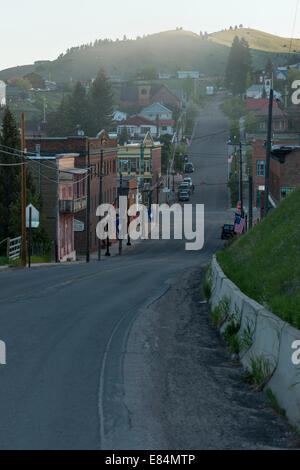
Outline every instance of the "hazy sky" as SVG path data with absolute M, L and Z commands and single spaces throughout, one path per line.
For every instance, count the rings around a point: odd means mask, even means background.
M 139 0 L 114 0 L 110 1 L 96 0 L 19 0 L 7 1 L 1 0 L 0 17 L 1 21 L 0 34 L 0 70 L 11 66 L 27 64 L 40 59 L 53 59 L 70 47 L 93 41 L 97 38 L 122 38 L 125 33 L 130 38 L 167 30 L 174 29 L 178 26 L 198 33 L 202 30 L 212 32 L 238 24 L 287 37 L 291 37 L 296 10 L 297 0 L 252 0 L 248 2 L 241 0 L 152 0 L 148 2 Z M 294 37 L 300 37 L 300 8 L 299 6 Z

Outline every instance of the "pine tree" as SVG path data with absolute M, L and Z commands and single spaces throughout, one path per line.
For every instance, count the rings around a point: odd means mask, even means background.
M 0 169 L 0 241 L 12 235 L 9 230 L 10 212 L 10 205 L 15 202 L 20 191 L 20 174 L 21 170 L 20 166 L 1 166 Z M 5 164 L 12 164 L 21 162 L 20 158 L 5 154 L 4 151 L 14 153 L 14 149 L 20 150 L 20 136 L 15 119 L 8 106 L 5 108 L 2 125 L 3 129 L 0 138 L 0 163 Z
M 128 137 L 127 128 L 125 127 L 123 127 L 122 130 L 119 140 L 119 144 L 122 145 L 123 145 L 128 142 Z
M 87 134 L 88 128 L 88 102 L 86 92 L 84 88 L 78 81 L 72 93 L 67 102 L 67 112 L 69 124 L 71 128 L 71 135 L 76 135 L 79 128 Z
M 70 114 L 69 97 L 65 97 L 65 95 L 63 95 L 61 103 L 57 111 L 49 120 L 47 128 L 47 132 L 50 137 L 58 137 L 67 136 L 72 134 L 72 124 Z
M 104 72 L 100 71 L 89 92 L 89 97 L 88 95 L 89 103 L 89 134 L 93 136 L 97 135 L 103 129 L 107 130 L 111 130 L 112 126 L 113 100 L 112 90 L 111 85 L 108 81 Z
M 240 95 L 244 93 L 246 89 L 247 79 L 249 72 L 251 72 L 251 66 L 252 60 L 247 41 L 243 37 L 241 40 L 236 36 L 234 39 L 231 50 L 229 56 L 226 70 L 225 79 L 226 86 L 232 91 L 234 95 Z

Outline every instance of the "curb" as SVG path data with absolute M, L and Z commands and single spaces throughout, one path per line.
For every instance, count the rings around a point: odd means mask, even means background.
M 300 365 L 295 365 L 292 360 L 294 352 L 293 343 L 300 340 L 300 330 L 295 329 L 258 303 L 245 295 L 223 272 L 214 255 L 211 265 L 211 277 L 212 293 L 210 301 L 212 310 L 216 307 L 222 299 L 228 299 L 229 305 L 229 315 L 222 327 L 222 332 L 226 325 L 239 313 L 241 325 L 238 335 L 241 340 L 246 330 L 251 340 L 247 350 L 240 355 L 241 364 L 247 369 L 251 368 L 251 360 L 260 357 L 267 361 L 269 370 L 264 390 L 271 389 L 281 407 L 285 409 L 287 417 L 293 425 L 300 427 Z

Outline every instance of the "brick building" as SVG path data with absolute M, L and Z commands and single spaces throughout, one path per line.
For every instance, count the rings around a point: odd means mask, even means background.
M 101 131 L 94 139 L 86 136 L 64 137 L 51 138 L 47 137 L 38 137 L 25 139 L 28 152 L 35 152 L 43 156 L 49 156 L 69 152 L 80 154 L 75 160 L 75 167 L 83 169 L 88 167 L 88 151 L 90 151 L 91 175 L 91 204 L 90 227 L 90 245 L 91 251 L 96 251 L 98 241 L 96 233 L 96 227 L 99 220 L 96 214 L 96 210 L 99 204 L 101 151 L 103 151 L 103 171 L 102 202 L 113 204 L 118 196 L 118 144 L 116 138 L 110 138 L 106 131 Z M 78 253 L 84 253 L 86 245 L 86 209 L 79 211 L 76 215 L 76 219 L 84 224 L 84 231 L 80 232 L 75 232 L 75 248 Z
M 75 168 L 75 161 L 79 154 L 59 154 L 61 155 L 49 156 L 30 157 L 29 164 L 34 183 L 42 199 L 41 213 L 45 218 L 45 227 L 55 247 L 55 258 L 59 261 L 76 260 L 76 253 L 74 231 L 74 224 L 76 215 L 86 208 L 87 203 L 86 184 L 87 171 L 84 169 Z
M 274 146 L 272 149 L 270 165 L 270 195 L 275 206 L 299 185 L 300 185 L 300 146 Z
M 257 208 L 261 208 L 261 194 L 265 187 L 265 170 L 266 152 L 265 141 L 261 139 L 257 139 L 252 142 L 252 161 L 253 183 L 253 200 Z M 298 144 L 298 140 L 278 140 L 273 140 L 273 145 L 277 145 L 282 146 L 286 145 L 289 146 L 294 146 Z

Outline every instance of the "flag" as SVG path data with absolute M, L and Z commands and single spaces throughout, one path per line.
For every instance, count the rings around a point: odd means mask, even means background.
M 190 141 L 187 137 L 186 142 L 188 146 L 190 145 Z
M 235 233 L 242 234 L 244 230 L 245 226 L 245 219 L 240 216 L 241 215 L 236 214 L 235 219 L 235 225 L 234 229 Z
M 228 163 L 230 163 L 231 164 L 233 160 L 233 155 L 231 155 L 228 159 Z

